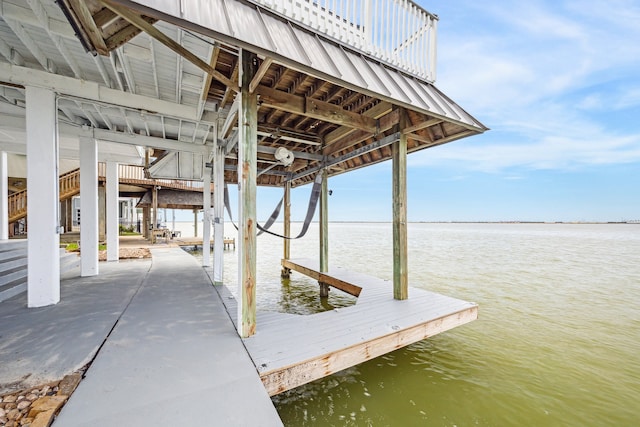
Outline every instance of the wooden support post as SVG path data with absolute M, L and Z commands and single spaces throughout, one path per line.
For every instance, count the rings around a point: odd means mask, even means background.
M 142 229 L 143 236 L 144 238 L 149 239 L 150 235 L 149 231 L 150 223 L 150 208 L 148 207 L 143 207 L 142 209 L 143 221 L 142 219 L 143 225 L 142 223 L 143 231 Z
M 401 133 L 399 140 L 393 143 L 392 148 L 392 173 L 393 177 L 392 182 L 393 206 L 393 269 L 394 299 L 403 300 L 408 298 L 407 235 L 407 197 L 406 174 L 407 150 L 407 135 Z M 400 130 L 402 131 L 406 126 L 407 120 L 406 111 L 401 110 L 400 115 Z
M 198 231 L 198 209 L 193 209 L 194 217 L 194 237 L 197 237 Z
M 320 228 L 319 234 L 320 240 L 320 260 L 319 265 L 321 274 L 328 272 L 328 173 L 327 169 L 322 169 L 322 182 L 320 200 L 320 218 L 319 216 Z M 320 286 L 320 297 L 323 298 L 328 297 L 329 291 L 329 285 L 323 282 L 319 282 Z
M 283 232 L 285 237 L 290 237 L 291 222 L 290 221 L 290 214 L 291 202 L 290 200 L 291 182 L 286 180 L 284 188 L 284 228 Z M 287 260 L 290 259 L 290 243 L 291 243 L 289 239 L 283 239 L 283 259 Z M 291 270 L 283 265 L 281 272 L 281 279 L 289 279 L 290 277 Z
M 240 53 L 240 96 L 238 155 L 239 220 L 238 283 L 238 318 L 237 322 L 238 332 L 241 337 L 248 337 L 255 334 L 256 328 L 256 212 L 257 145 L 257 93 L 250 94 L 250 85 L 256 73 L 257 67 L 257 56 L 243 48 Z

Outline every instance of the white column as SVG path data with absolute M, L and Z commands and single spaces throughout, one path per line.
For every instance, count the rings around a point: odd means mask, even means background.
M 7 153 L 3 151 L 4 152 L 0 152 L 0 240 L 8 240 L 8 226 L 9 228 L 8 219 L 8 176 Z
M 98 259 L 98 245 L 99 241 L 98 214 L 98 156 L 97 141 L 92 138 L 81 138 L 79 150 L 80 158 L 80 210 L 81 214 L 80 233 L 81 261 L 81 276 L 93 276 L 99 274 Z
M 211 238 L 210 240 L 211 232 L 210 212 L 211 206 L 211 193 L 210 189 L 211 185 L 211 169 L 205 166 L 203 169 L 203 247 L 203 254 L 202 263 L 203 267 L 209 267 L 211 264 L 211 257 L 210 248 Z
M 214 276 L 214 284 L 219 285 L 223 284 L 223 277 L 224 263 L 223 259 L 224 233 L 224 153 L 222 148 L 217 145 L 217 138 L 215 138 L 214 153 L 214 236 L 214 266 L 213 270 Z
M 26 130 L 27 152 L 27 186 L 29 198 L 27 209 L 28 231 L 28 307 L 39 307 L 54 304 L 60 301 L 60 263 L 58 217 L 59 204 L 58 147 L 56 96 L 53 91 L 34 87 L 26 87 Z
M 106 162 L 106 234 L 107 254 L 107 261 L 118 261 L 119 257 L 119 243 L 118 239 L 119 231 L 119 225 L 118 198 L 119 194 L 118 189 L 118 162 Z

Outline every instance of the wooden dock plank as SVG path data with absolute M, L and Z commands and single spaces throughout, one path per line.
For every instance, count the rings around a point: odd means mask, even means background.
M 327 273 L 319 273 L 317 261 L 301 259 L 283 261 L 283 266 L 326 282 L 339 290 L 360 288 L 358 300 L 355 305 L 310 315 L 290 315 L 279 313 L 263 313 L 264 323 L 258 321 L 258 334 L 244 341 L 269 394 L 273 395 L 366 361 L 476 319 L 478 311 L 476 304 L 460 300 L 417 288 L 410 288 L 409 300 L 394 300 L 392 282 L 339 268 L 330 268 Z

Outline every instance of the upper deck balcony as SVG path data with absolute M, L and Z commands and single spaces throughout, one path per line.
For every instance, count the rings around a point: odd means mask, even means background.
M 436 42 L 438 17 L 425 10 L 410 0 L 251 0 L 254 2 L 336 40 L 403 71 L 431 82 L 436 81 Z

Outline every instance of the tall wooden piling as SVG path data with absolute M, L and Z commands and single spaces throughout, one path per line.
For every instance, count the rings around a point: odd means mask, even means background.
M 320 200 L 320 232 L 319 230 L 320 242 L 320 272 L 328 272 L 328 189 L 328 173 L 327 169 L 322 169 L 322 182 Z M 320 288 L 320 297 L 328 297 L 329 291 L 329 285 L 323 282 L 319 282 Z
M 405 110 L 400 110 L 400 136 L 399 140 L 394 142 L 392 148 L 392 169 L 393 223 L 393 269 L 394 299 L 403 300 L 408 298 L 408 278 L 407 245 L 407 193 L 406 176 L 407 154 L 407 136 L 403 131 L 407 126 L 407 118 Z
M 242 49 L 240 53 L 240 92 L 237 96 L 241 96 L 238 128 L 239 132 L 238 154 L 239 219 L 238 284 L 239 288 L 238 297 L 238 319 L 237 323 L 238 331 L 241 337 L 248 337 L 255 334 L 256 326 L 256 196 L 257 162 L 257 96 L 255 92 L 251 94 L 250 87 L 257 68 L 257 55 Z
M 291 202 L 290 199 L 291 185 L 290 181 L 286 181 L 284 188 L 284 195 L 283 199 L 284 207 L 284 226 L 283 235 L 286 237 L 290 237 L 291 226 L 290 215 Z M 290 259 L 290 239 L 283 239 L 283 259 Z M 291 270 L 288 268 L 283 266 L 281 272 L 281 278 L 285 279 L 289 279 Z

